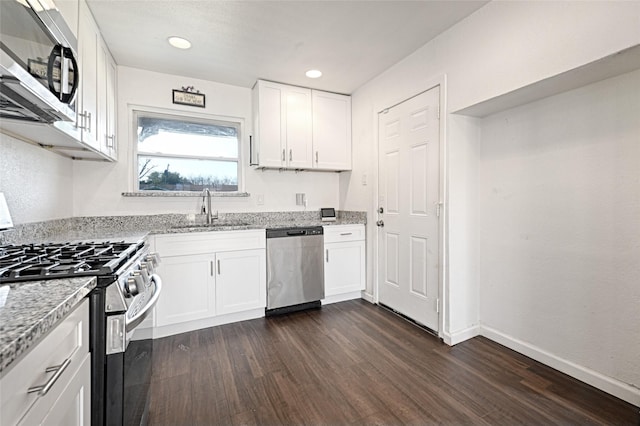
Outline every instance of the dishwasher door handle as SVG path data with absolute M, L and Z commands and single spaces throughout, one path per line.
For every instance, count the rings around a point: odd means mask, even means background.
M 305 235 L 305 231 L 303 230 L 296 230 L 292 231 L 287 231 L 287 235 L 290 236 L 298 236 Z

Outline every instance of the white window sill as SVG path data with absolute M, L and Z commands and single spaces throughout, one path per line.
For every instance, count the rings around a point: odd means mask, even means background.
M 203 196 L 202 192 L 190 191 L 139 191 L 137 192 L 124 192 L 120 195 L 124 197 L 196 197 L 201 197 Z M 246 192 L 211 192 L 211 197 L 222 198 L 243 198 L 250 197 L 250 194 Z

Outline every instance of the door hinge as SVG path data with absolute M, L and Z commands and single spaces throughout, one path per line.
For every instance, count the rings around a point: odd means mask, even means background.
M 441 209 L 441 203 L 437 203 L 436 206 L 436 216 L 439 217 L 440 217 Z
M 440 106 L 438 106 L 437 111 L 437 118 L 440 119 Z

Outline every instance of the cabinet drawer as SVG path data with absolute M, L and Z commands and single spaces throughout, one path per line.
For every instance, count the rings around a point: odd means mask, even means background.
M 225 251 L 266 248 L 266 242 L 265 229 L 259 230 L 227 231 L 220 231 L 197 233 L 171 234 L 159 235 L 155 237 L 155 250 L 159 253 L 161 257 L 168 256 L 176 256 L 211 253 L 218 251 Z
M 334 225 L 330 226 L 324 226 L 324 242 L 327 243 L 340 242 L 365 240 L 365 229 L 364 225 Z
M 77 371 L 89 350 L 89 304 L 86 298 L 82 303 L 21 359 L 7 371 L 0 381 L 0 424 L 5 425 L 17 424 L 29 409 L 36 403 L 42 407 L 52 406 L 58 397 Z M 29 391 L 31 388 L 51 384 L 47 392 Z M 60 368 L 60 374 L 55 373 Z M 54 382 L 54 376 L 59 376 Z

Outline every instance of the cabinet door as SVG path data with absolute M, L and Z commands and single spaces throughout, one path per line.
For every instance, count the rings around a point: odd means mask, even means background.
M 285 92 L 286 118 L 286 152 L 285 154 L 288 168 L 295 168 L 307 169 L 312 167 L 312 132 L 311 91 L 310 89 L 295 87 L 287 87 Z
M 101 152 L 108 153 L 107 136 L 107 83 L 106 75 L 108 50 L 101 38 L 99 42 L 97 54 L 97 77 L 96 81 L 97 85 L 96 91 L 97 101 L 97 124 L 96 133 Z
M 260 167 L 275 167 L 279 168 L 286 166 L 285 157 L 285 153 L 286 149 L 284 136 L 285 134 L 285 122 L 284 118 L 286 113 L 285 106 L 283 102 L 284 96 L 284 86 L 279 84 L 261 81 L 259 81 L 256 86 L 254 96 L 258 97 L 257 107 L 258 111 L 256 117 L 257 145 L 258 149 L 257 158 Z
M 264 248 L 263 249 L 246 250 L 216 253 L 216 308 L 217 314 L 227 314 L 266 307 L 266 256 Z
M 195 255 L 168 257 L 164 257 L 160 265 L 159 273 L 163 281 L 163 289 L 156 306 L 156 320 L 158 326 L 170 325 L 182 322 L 211 317 L 215 314 L 215 306 L 214 257 L 208 255 Z
M 312 95 L 313 125 L 313 164 L 314 168 L 326 170 L 351 170 L 352 165 L 351 118 L 351 98 L 347 96 L 313 90 Z
M 90 354 L 87 353 L 81 365 L 67 385 L 62 391 L 51 408 L 47 407 L 43 404 L 36 403 L 22 419 L 19 424 L 26 426 L 39 424 L 46 425 L 85 426 L 90 426 L 91 408 L 91 361 Z
M 351 242 L 330 243 L 325 245 L 325 297 L 348 292 L 363 290 L 365 289 L 365 241 L 349 241 Z
M 79 45 L 80 89 L 78 111 L 78 125 L 82 130 L 82 141 L 100 151 L 100 145 L 97 132 L 98 124 L 98 60 L 99 32 L 92 15 L 88 7 L 84 1 L 81 1 L 80 6 L 79 31 Z
M 116 76 L 117 72 L 115 63 L 108 51 L 106 57 L 106 114 L 107 118 L 106 127 L 106 138 L 107 150 L 106 154 L 115 160 L 117 157 L 117 143 L 116 136 L 117 110 L 116 101 L 117 97 Z

